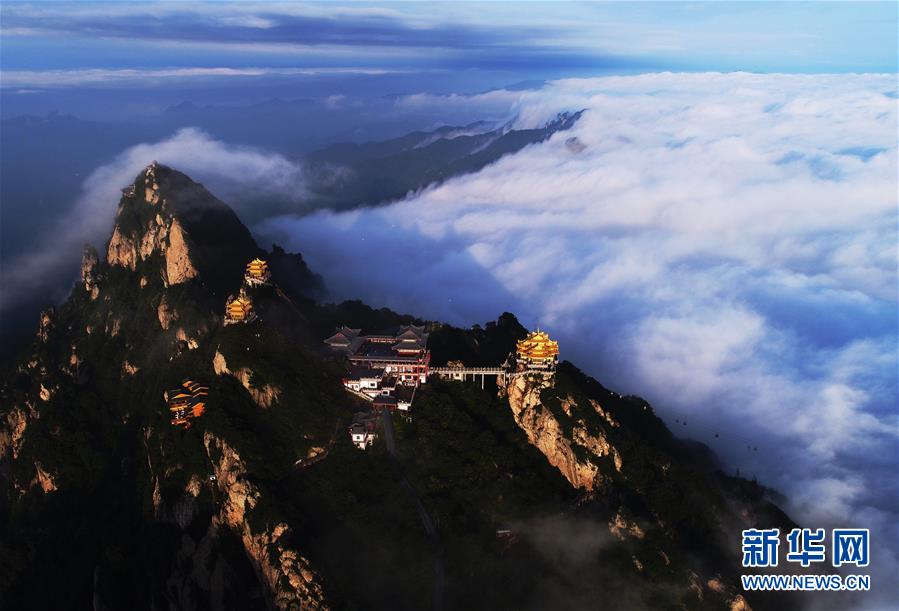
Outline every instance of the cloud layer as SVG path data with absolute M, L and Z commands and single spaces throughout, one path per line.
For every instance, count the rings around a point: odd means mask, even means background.
M 135 62 L 131 67 L 142 66 L 167 48 L 203 57 L 207 51 L 229 59 L 228 67 L 244 66 L 251 56 L 279 57 L 308 67 L 310 57 L 324 65 L 351 65 L 362 60 L 367 65 L 469 69 L 495 69 L 520 72 L 552 67 L 558 77 L 573 69 L 595 72 L 609 66 L 696 69 L 802 70 L 807 71 L 896 70 L 896 7 L 890 3 L 834 3 L 826 12 L 802 3 L 723 5 L 670 2 L 650 6 L 639 3 L 593 3 L 557 5 L 549 2 L 528 2 L 526 8 L 512 3 L 480 3 L 475 11 L 468 4 L 438 3 L 367 4 L 252 2 L 187 3 L 3 3 L 4 67 L 23 68 L 46 62 L 49 67 L 111 67 L 110 62 Z M 72 45 L 58 46 L 60 36 L 78 40 L 76 61 L 72 62 Z M 164 54 L 163 66 L 182 65 L 178 54 Z M 34 52 L 33 41 L 38 41 L 56 57 Z M 130 56 L 136 46 L 141 47 L 138 56 Z M 110 45 L 120 53 L 109 56 Z
M 576 127 L 484 169 L 385 208 L 271 221 L 258 228 L 261 233 L 288 239 L 290 247 L 301 250 L 341 294 L 463 324 L 481 322 L 508 308 L 560 336 L 565 355 L 609 385 L 650 398 L 678 431 L 709 443 L 731 466 L 789 494 L 793 513 L 808 526 L 856 525 L 874 528 L 876 561 L 881 569 L 894 570 L 899 510 L 897 435 L 897 109 L 895 76 L 766 76 L 739 74 L 666 74 L 556 81 L 535 92 L 518 94 L 519 127 L 538 124 L 561 110 L 589 109 Z M 884 579 L 879 602 L 897 596 Z
M 94 85 L 132 87 L 136 84 L 149 83 L 157 84 L 175 81 L 184 81 L 197 79 L 220 80 L 232 78 L 244 78 L 271 77 L 294 78 L 309 76 L 340 75 L 379 75 L 396 72 L 382 69 L 345 67 L 341 68 L 325 67 L 293 68 L 249 67 L 235 68 L 221 67 L 182 67 L 159 69 L 108 69 L 100 68 L 69 70 L 19 71 L 3 70 L 0 88 L 14 88 L 28 87 L 53 88 L 88 86 Z

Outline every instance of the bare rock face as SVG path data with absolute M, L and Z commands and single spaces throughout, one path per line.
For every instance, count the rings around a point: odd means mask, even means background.
M 110 337 L 114 337 L 118 335 L 121 329 L 122 319 L 118 317 L 113 317 L 107 320 L 104 330 L 106 334 L 110 336 Z
M 157 308 L 157 315 L 160 325 L 163 330 L 168 330 L 171 323 L 177 319 L 177 311 L 171 307 L 165 294 L 164 293 Z
M 46 402 L 50 400 L 53 396 L 53 392 L 51 388 L 49 388 L 42 383 L 39 386 L 39 396 L 42 401 Z
M 611 533 L 619 539 L 623 541 L 627 537 L 632 537 L 638 539 L 644 539 L 645 534 L 641 527 L 634 522 L 626 519 L 620 513 L 616 513 L 614 520 L 610 521 L 608 526 Z M 668 559 L 665 555 L 663 559 Z M 663 554 L 664 552 L 659 552 Z
M 133 375 L 138 372 L 140 368 L 133 364 L 126 359 L 122 364 L 121 377 Z
M 0 459 L 5 458 L 9 453 L 15 460 L 23 443 L 24 435 L 28 423 L 28 419 L 25 413 L 19 406 L 15 406 L 5 414 L 5 418 L 0 424 Z
M 45 494 L 57 490 L 57 486 L 52 475 L 45 471 L 40 463 L 36 463 L 35 466 L 36 474 L 34 479 L 31 484 L 33 486 L 38 485 Z
M 138 258 L 136 245 L 133 240 L 125 236 L 118 225 L 114 229 L 114 230 L 107 248 L 107 261 L 110 265 L 114 265 L 127 268 L 133 271 L 136 269 Z
M 41 312 L 39 322 L 38 337 L 41 341 L 46 342 L 55 324 L 54 320 L 56 315 L 55 308 L 51 306 Z
M 175 336 L 176 340 L 183 343 L 183 346 L 188 350 L 193 350 L 199 347 L 199 341 L 194 338 L 189 336 L 187 332 L 183 327 L 179 327 L 176 331 Z M 205 331 L 205 329 L 201 329 L 201 331 Z
M 216 350 L 213 360 L 213 366 L 217 375 L 230 375 L 238 379 L 247 390 L 254 401 L 259 406 L 265 408 L 270 408 L 275 401 L 280 397 L 281 389 L 270 384 L 265 384 L 260 389 L 251 384 L 252 374 L 252 370 L 245 367 L 232 371 L 228 368 L 226 359 L 220 351 Z
M 143 201 L 134 201 L 132 196 L 123 200 L 119 214 L 123 214 L 124 206 L 134 207 L 147 206 L 156 208 L 156 213 L 138 215 L 142 218 L 148 218 L 139 229 L 128 231 L 122 229 L 121 223 L 117 222 L 107 248 L 107 262 L 111 265 L 123 267 L 135 271 L 139 263 L 158 253 L 163 256 L 164 266 L 160 273 L 166 286 L 180 284 L 197 276 L 198 272 L 191 258 L 189 236 L 180 222 L 166 210 L 165 200 L 161 198 L 156 177 L 157 166 L 154 162 L 144 170 L 145 189 Z
M 223 496 L 223 500 L 217 521 L 234 530 L 240 537 L 246 552 L 260 579 L 269 589 L 275 607 L 279 609 L 305 609 L 312 610 L 327 609 L 321 579 L 309 562 L 295 550 L 285 547 L 289 528 L 284 522 L 271 525 L 261 532 L 254 532 L 249 525 L 248 516 L 261 501 L 261 493 L 257 487 L 246 479 L 247 469 L 238 452 L 223 440 L 207 431 L 204 436 L 205 447 L 212 463 L 218 487 Z
M 512 377 L 501 391 L 507 397 L 516 422 L 525 432 L 530 443 L 539 449 L 551 464 L 557 468 L 573 487 L 591 492 L 603 478 L 597 463 L 589 458 L 579 458 L 575 450 L 577 445 L 596 458 L 610 456 L 616 469 L 621 470 L 621 459 L 619 453 L 608 441 L 603 434 L 589 431 L 583 419 L 578 420 L 572 430 L 570 437 L 566 435 L 559 420 L 541 402 L 541 391 L 549 385 L 548 381 L 538 376 L 521 376 Z M 582 409 L 569 397 L 562 401 L 562 407 L 568 417 L 576 417 L 577 409 Z M 591 404 L 588 409 L 596 409 Z
M 90 245 L 85 245 L 83 252 L 81 270 L 82 283 L 91 300 L 95 300 L 99 294 L 99 285 L 98 287 L 95 271 L 99 261 L 98 252 Z
M 159 190 L 159 185 L 156 179 L 157 164 L 154 162 L 149 166 L 147 167 L 145 172 L 146 178 L 144 197 L 145 201 L 151 205 L 155 205 L 159 203 L 160 199 Z
M 173 219 L 169 228 L 169 237 L 168 246 L 165 250 L 165 255 L 167 282 L 169 286 L 182 283 L 197 276 L 198 272 L 190 259 L 187 239 L 184 231 L 177 219 Z
M 752 611 L 751 607 L 742 595 L 736 592 L 736 589 L 725 584 L 718 576 L 707 581 L 707 585 L 708 589 L 719 594 L 726 596 L 726 603 L 729 611 Z
M 162 271 L 162 278 L 166 286 L 180 284 L 197 276 L 198 272 L 190 257 L 189 237 L 177 219 L 172 218 L 167 221 L 158 215 L 144 229 L 142 234 L 125 235 L 119 226 L 115 227 L 107 249 L 107 260 L 110 265 L 117 265 L 135 271 L 139 262 L 147 259 L 157 253 L 162 253 L 166 265 Z

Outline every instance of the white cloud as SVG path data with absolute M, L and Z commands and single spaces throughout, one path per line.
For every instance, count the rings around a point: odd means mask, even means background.
M 30 71 L 26 70 L 0 70 L 0 87 L 14 89 L 25 87 L 56 88 L 98 85 L 107 86 L 120 86 L 149 85 L 202 78 L 239 78 L 272 76 L 277 77 L 291 77 L 316 76 L 332 74 L 351 75 L 380 75 L 400 71 L 376 68 L 358 68 L 354 67 L 334 68 L 325 67 L 289 68 L 255 67 L 244 68 L 222 67 L 192 67 L 188 68 L 125 69 L 112 69 L 96 68 L 86 69 Z
M 732 465 L 789 494 L 798 519 L 813 520 L 823 511 L 855 526 L 870 526 L 883 541 L 896 541 L 897 397 L 897 111 L 895 75 L 790 76 L 739 74 L 664 74 L 555 81 L 538 91 L 516 92 L 517 127 L 537 126 L 564 110 L 589 109 L 575 127 L 485 168 L 384 208 L 269 222 L 260 231 L 294 236 L 289 245 L 304 252 L 314 268 L 334 270 L 329 283 L 342 294 L 462 324 L 481 322 L 507 308 L 559 335 L 565 355 L 611 386 L 648 396 L 680 433 L 705 440 Z M 564 143 L 575 136 L 587 147 L 578 154 Z M 884 561 L 887 571 L 896 568 L 894 549 Z M 881 516 L 876 523 L 860 523 L 860 516 Z

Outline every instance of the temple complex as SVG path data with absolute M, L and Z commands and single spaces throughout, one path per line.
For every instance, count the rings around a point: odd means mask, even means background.
M 252 301 L 243 291 L 235 298 L 231 298 L 226 302 L 225 315 L 225 325 L 252 322 L 255 318 Z
M 247 264 L 244 279 L 245 283 L 249 286 L 260 286 L 268 283 L 271 277 L 267 262 L 258 258 L 255 258 Z
M 335 334 L 323 341 L 335 352 L 349 354 L 354 354 L 360 347 L 364 340 L 360 335 L 362 329 L 355 329 L 344 326 L 338 328 Z
M 539 330 L 530 332 L 525 339 L 518 341 L 516 347 L 516 359 L 517 369 L 521 371 L 554 372 L 557 364 L 559 351 L 557 342 L 550 339 L 548 334 Z
M 180 386 L 164 392 L 163 396 L 170 411 L 171 424 L 189 428 L 193 419 L 202 416 L 205 410 L 208 393 L 208 386 L 188 378 L 184 380 Z
M 415 385 L 426 382 L 430 357 L 427 347 L 428 334 L 423 326 L 404 325 L 392 333 L 368 335 L 361 335 L 361 330 L 341 326 L 335 334 L 323 341 L 333 352 L 345 354 L 351 364 L 367 368 L 380 370 L 396 379 L 402 384 Z

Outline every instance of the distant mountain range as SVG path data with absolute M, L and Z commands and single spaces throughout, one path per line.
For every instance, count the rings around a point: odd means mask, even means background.
M 313 207 L 329 207 L 340 209 L 375 205 L 402 198 L 411 192 L 456 176 L 475 172 L 509 154 L 514 153 L 529 145 L 544 141 L 557 132 L 569 129 L 581 116 L 583 112 L 563 113 L 541 127 L 532 129 L 514 129 L 508 124 L 496 127 L 482 121 L 459 127 L 446 126 L 427 132 L 413 132 L 398 138 L 377 142 L 336 144 L 306 156 L 307 172 L 313 178 L 311 188 L 315 194 Z
M 758 484 L 719 473 L 707 448 L 675 439 L 645 400 L 612 392 L 568 362 L 560 363 L 552 387 L 524 376 L 494 387 L 432 379 L 417 389 L 410 420 L 395 420 L 396 459 L 380 441 L 364 452 L 352 446 L 345 430 L 352 415 L 367 405 L 342 387 L 346 362 L 322 351 L 322 341 L 340 324 L 372 331 L 410 323 L 427 326 L 433 361 L 496 365 L 527 332 L 510 313 L 482 328 L 460 329 L 350 302 L 325 305 L 314 300 L 327 281 L 308 268 L 300 255 L 260 249 L 233 210 L 183 173 L 155 163 L 142 171 L 124 192 L 104 254 L 85 250 L 79 280 L 64 304 L 43 311 L 29 344 L 0 376 L 0 606 L 11 609 L 593 609 L 793 609 L 793 598 L 738 593 L 740 529 L 760 525 L 790 528 L 792 523 Z M 244 289 L 257 317 L 252 323 L 223 326 L 225 302 L 240 290 L 246 263 L 257 256 L 270 262 L 271 284 Z M 205 389 L 205 411 L 188 429 L 172 425 L 164 394 L 187 378 Z M 467 153 L 501 135 L 469 134 Z M 393 148 L 400 155 L 428 135 Z

